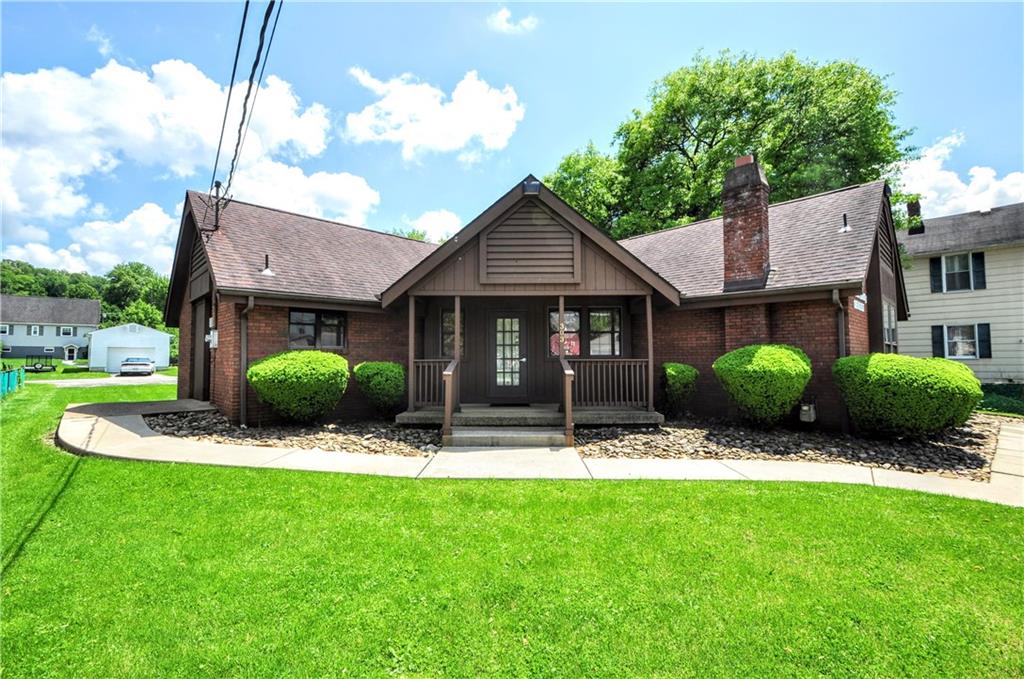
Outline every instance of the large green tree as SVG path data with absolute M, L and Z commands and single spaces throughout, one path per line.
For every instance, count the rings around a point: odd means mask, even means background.
M 114 308 L 125 309 L 135 300 L 142 300 L 159 309 L 164 308 L 168 287 L 168 279 L 158 274 L 150 267 L 140 262 L 130 262 L 117 265 L 106 274 L 106 284 L 102 300 Z
M 909 131 L 896 126 L 893 109 L 896 95 L 883 78 L 854 63 L 842 61 L 820 64 L 788 54 L 770 60 L 725 52 L 714 58 L 698 54 L 693 63 L 668 75 L 652 88 L 648 111 L 636 111 L 615 132 L 613 154 L 605 156 L 592 146 L 567 156 L 544 181 L 592 221 L 618 237 L 650 232 L 719 214 L 722 179 L 737 156 L 754 152 L 765 170 L 772 187 L 773 203 L 884 177 L 910 152 L 903 146 Z

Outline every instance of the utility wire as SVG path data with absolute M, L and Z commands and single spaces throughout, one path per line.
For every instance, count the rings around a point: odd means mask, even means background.
M 247 117 L 247 108 L 256 76 L 257 69 L 261 60 L 266 32 L 276 0 L 270 0 L 267 7 L 260 30 L 256 54 L 249 75 L 246 93 L 242 105 L 242 113 L 236 137 L 236 142 L 225 190 L 225 194 L 229 193 L 234 174 L 237 164 L 244 127 Z
M 228 85 L 227 97 L 218 144 L 209 190 L 212 192 L 216 178 L 219 161 L 230 103 L 242 44 L 249 6 L 249 0 L 245 0 L 242 19 L 239 32 L 231 75 Z
M 246 122 L 239 149 L 239 157 L 244 145 L 249 127 L 255 111 L 255 106 L 262 83 L 265 70 L 276 31 L 276 28 L 283 5 L 284 0 L 278 0 L 278 6 L 277 11 L 274 17 L 274 21 L 263 58 L 257 83 L 249 113 L 249 117 Z

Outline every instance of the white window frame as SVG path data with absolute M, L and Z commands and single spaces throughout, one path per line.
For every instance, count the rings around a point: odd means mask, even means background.
M 9 324 L 0 324 L 0 336 L 5 336 L 10 334 L 10 328 Z
M 74 337 L 74 326 L 60 326 L 59 331 L 59 337 Z M 67 333 L 64 332 L 67 331 Z
M 4 345 L 2 349 L 3 353 L 10 353 L 14 350 L 13 349 L 12 347 L 8 345 Z
M 942 287 L 943 293 L 959 293 L 970 292 L 974 290 L 975 284 L 973 274 L 973 251 L 965 252 L 949 253 L 941 256 L 942 272 Z M 947 290 L 947 269 L 946 262 L 948 257 L 956 257 L 956 256 L 966 255 L 967 259 L 967 271 L 969 275 L 970 286 L 968 288 L 956 290 Z
M 883 299 L 882 309 L 883 317 L 883 348 L 886 353 L 898 353 L 899 342 L 898 321 L 898 316 L 896 304 L 887 299 Z
M 44 347 L 43 352 L 46 353 L 55 353 L 55 348 L 53 347 Z
M 30 336 L 37 337 L 42 335 L 42 326 L 38 325 L 30 325 Z
M 953 324 L 943 325 L 943 345 L 945 358 L 953 360 L 979 360 L 979 348 L 978 327 L 978 323 L 955 323 Z M 973 356 L 953 356 L 949 354 L 949 345 L 950 341 L 948 330 L 953 327 L 972 327 L 974 332 L 974 337 L 975 351 Z

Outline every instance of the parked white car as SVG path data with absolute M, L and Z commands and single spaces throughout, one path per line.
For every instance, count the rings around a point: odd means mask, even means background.
M 152 375 L 155 371 L 155 364 L 153 360 L 147 357 L 128 357 L 121 362 L 119 372 L 122 375 Z

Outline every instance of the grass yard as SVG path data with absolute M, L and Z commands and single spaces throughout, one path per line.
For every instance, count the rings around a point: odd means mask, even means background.
M 145 463 L 83 458 L 65 490 L 3 577 L 2 670 L 7 677 L 76 676 L 131 677 L 389 675 L 667 675 L 1020 676 L 1024 671 L 1024 511 L 941 496 L 859 486 L 724 482 L 575 482 L 431 481 Z M 24 390 L 2 404 L 4 552 L 74 459 L 41 442 L 68 401 L 171 397 L 174 387 Z
M 67 379 L 73 379 L 92 378 L 105 376 L 107 373 L 99 373 L 89 372 L 87 359 L 76 360 L 73 366 L 66 365 L 54 357 L 53 363 L 55 371 L 33 372 L 26 371 L 26 380 Z M 4 358 L 2 362 L 4 366 L 14 368 L 24 366 L 27 359 L 21 358 Z

